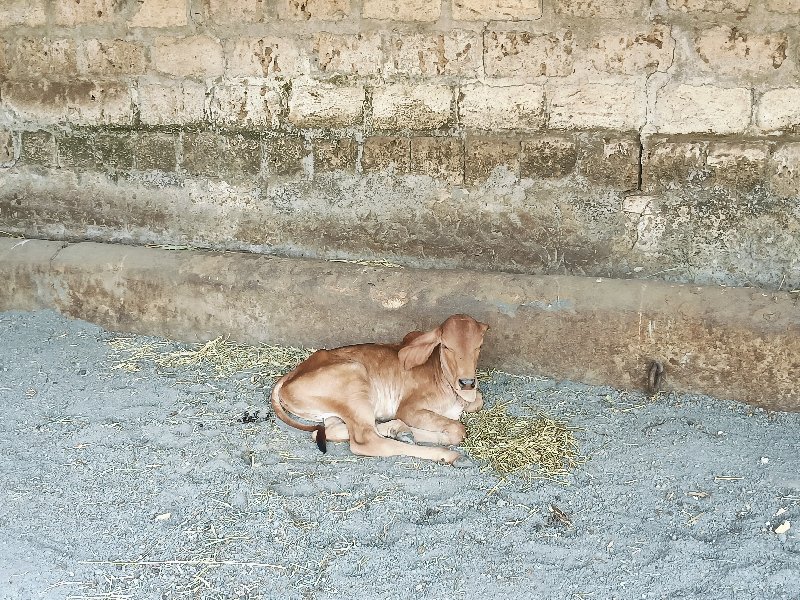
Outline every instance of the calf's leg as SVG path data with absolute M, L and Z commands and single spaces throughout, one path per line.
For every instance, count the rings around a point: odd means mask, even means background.
M 446 445 L 458 445 L 465 439 L 465 426 L 459 421 L 451 419 L 429 410 L 405 407 L 401 407 L 398 411 L 397 416 L 415 430 L 418 429 L 427 431 L 436 434 L 440 434 L 444 437 L 434 439 L 443 439 Z M 422 441 L 423 436 L 420 436 L 414 431 L 416 439 Z

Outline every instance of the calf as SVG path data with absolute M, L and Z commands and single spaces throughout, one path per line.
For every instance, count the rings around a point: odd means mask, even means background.
M 401 344 L 363 344 L 316 352 L 277 382 L 272 393 L 272 405 L 277 416 L 292 427 L 313 432 L 319 447 L 324 453 L 327 441 L 349 441 L 353 454 L 373 456 L 407 455 L 459 466 L 469 466 L 470 461 L 454 450 L 442 446 L 458 445 L 464 439 L 465 430 L 459 419 L 463 411 L 474 412 L 484 405 L 477 387 L 476 366 L 487 326 L 466 315 L 453 315 L 432 331 L 408 333 Z M 297 416 L 319 424 L 304 424 L 292 418 L 287 411 Z

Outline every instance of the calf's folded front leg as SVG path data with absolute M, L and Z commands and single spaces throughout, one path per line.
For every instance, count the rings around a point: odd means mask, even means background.
M 401 407 L 397 413 L 397 417 L 410 426 L 415 436 L 418 441 L 427 441 L 416 430 L 422 430 L 441 435 L 436 442 L 446 445 L 458 445 L 465 439 L 465 426 L 459 421 L 450 419 L 432 411 L 425 409 L 407 408 Z
M 397 456 L 402 455 L 431 460 L 456 466 L 467 466 L 461 454 L 450 449 L 439 447 L 423 447 L 397 440 L 381 435 L 380 429 L 384 429 L 385 433 L 392 433 L 399 434 L 409 429 L 404 422 L 396 420 L 388 422 L 389 427 L 382 427 L 376 424 L 371 406 L 351 407 L 349 411 L 342 411 L 341 418 L 346 424 L 349 434 L 350 449 L 354 454 L 370 456 Z
M 365 431 L 355 438 L 350 438 L 350 447 L 353 454 L 371 456 L 408 456 L 426 459 L 459 467 L 470 466 L 461 454 L 455 451 L 440 447 L 423 447 L 384 437 L 374 429 Z

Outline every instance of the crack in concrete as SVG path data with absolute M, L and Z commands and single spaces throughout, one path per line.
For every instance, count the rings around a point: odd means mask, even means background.
M 640 130 L 638 139 L 639 143 L 638 165 L 637 180 L 637 184 L 636 191 L 641 193 L 642 189 L 643 173 L 644 151 L 644 145 L 643 145 L 641 132 Z
M 669 26 L 669 36 L 672 41 L 673 45 L 669 64 L 663 70 L 657 69 L 646 76 L 645 89 L 645 115 L 644 124 L 638 128 L 639 151 L 637 185 L 636 191 L 639 192 L 643 191 L 643 171 L 645 156 L 644 139 L 657 132 L 655 127 L 651 121 L 654 113 L 657 100 L 658 93 L 668 85 L 672 78 L 668 76 L 670 71 L 675 65 L 678 41 L 674 34 L 673 26 Z M 652 89 L 653 79 L 660 75 L 665 75 L 665 76 L 655 90 Z

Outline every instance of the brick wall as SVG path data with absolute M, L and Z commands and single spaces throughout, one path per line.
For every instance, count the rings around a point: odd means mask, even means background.
M 381 258 L 408 264 L 722 283 L 800 289 L 800 0 L 202 0 L 6 0 L 0 4 L 0 231 L 39 237 L 172 244 L 335 258 Z

